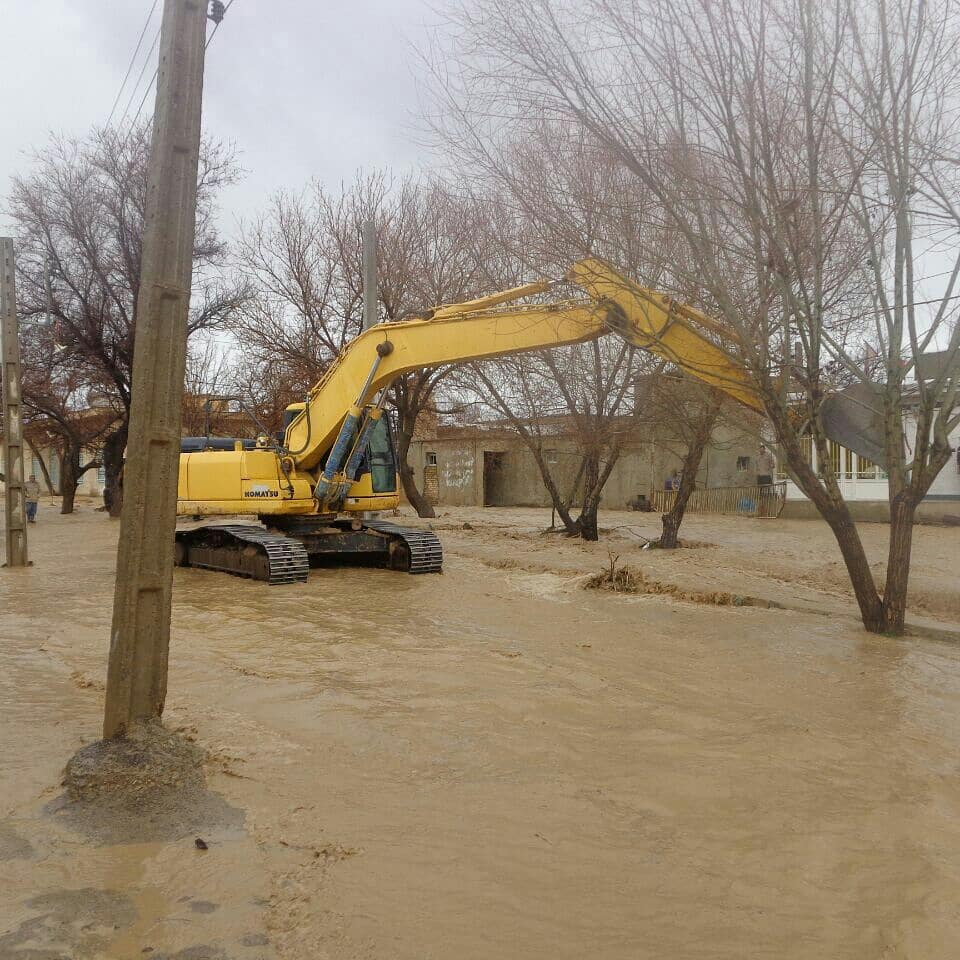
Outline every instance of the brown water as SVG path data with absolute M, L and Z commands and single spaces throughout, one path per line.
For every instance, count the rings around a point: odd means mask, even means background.
M 722 546 L 655 558 L 625 538 L 617 542 L 626 559 L 661 577 L 768 595 L 797 609 L 715 608 L 662 597 L 630 597 L 581 591 L 575 577 L 606 562 L 606 547 L 549 542 L 532 533 L 542 514 L 465 512 L 479 529 L 443 533 L 449 556 L 444 576 L 418 578 L 364 569 L 314 571 L 305 587 L 272 588 L 201 571 L 178 571 L 167 724 L 183 728 L 210 752 L 209 785 L 244 814 L 244 829 L 211 824 L 204 853 L 191 835 L 161 843 L 94 844 L 44 808 L 58 795 L 61 767 L 73 750 L 98 735 L 110 610 L 114 525 L 88 509 L 72 519 L 43 514 L 33 539 L 34 569 L 0 574 L 0 783 L 0 957 L 44 958 L 584 958 L 952 958 L 960 941 L 960 648 L 948 641 L 871 639 L 858 629 L 840 583 L 827 596 L 803 561 L 817 527 L 698 520 L 686 534 Z M 956 556 L 956 531 L 923 531 L 918 541 L 918 587 L 934 598 L 927 612 L 947 616 L 937 557 Z M 762 576 L 763 555 L 776 565 L 776 583 Z

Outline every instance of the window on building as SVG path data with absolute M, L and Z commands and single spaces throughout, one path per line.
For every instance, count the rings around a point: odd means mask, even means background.
M 105 469 L 102 465 L 97 472 L 97 482 L 101 485 L 105 485 Z
M 558 462 L 558 458 L 557 449 L 549 448 L 544 451 L 545 458 L 546 464 L 555 464 Z
M 880 466 L 864 457 L 859 457 L 857 476 L 858 479 L 886 479 L 887 476 Z
M 425 452 L 425 466 L 437 466 L 438 461 L 436 452 Z
M 738 472 L 747 472 L 750 470 L 751 462 L 751 456 L 738 456 L 736 467 Z
M 832 440 L 828 440 L 828 450 L 830 461 L 830 466 L 834 476 L 840 479 L 841 475 L 841 448 L 840 444 Z
M 31 474 L 39 479 L 42 474 L 39 458 L 33 456 L 31 464 Z

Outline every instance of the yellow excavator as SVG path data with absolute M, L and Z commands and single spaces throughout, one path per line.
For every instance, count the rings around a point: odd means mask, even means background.
M 433 532 L 363 518 L 364 513 L 391 510 L 399 505 L 397 467 L 385 399 L 394 378 L 412 370 L 585 342 L 610 333 L 657 354 L 758 412 L 764 409 L 746 374 L 715 341 L 731 338 L 717 322 L 693 308 L 630 281 L 601 260 L 587 258 L 571 266 L 563 280 L 581 288 L 587 297 L 548 303 L 517 303 L 549 291 L 557 281 L 539 281 L 471 301 L 438 307 L 417 318 L 375 326 L 353 339 L 302 402 L 287 407 L 282 435 L 274 437 L 263 431 L 256 441 L 207 437 L 183 438 L 179 469 L 178 516 L 194 519 L 256 514 L 260 522 L 214 522 L 177 529 L 176 563 L 215 570 L 278 584 L 306 580 L 311 557 L 354 557 L 413 573 L 438 572 L 442 565 L 442 545 Z

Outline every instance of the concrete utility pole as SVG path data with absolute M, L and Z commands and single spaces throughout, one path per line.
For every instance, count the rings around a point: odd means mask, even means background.
M 166 697 L 182 399 L 195 227 L 207 7 L 203 0 L 164 0 L 159 67 L 149 174 L 133 372 L 133 389 L 126 463 L 105 708 L 104 738 L 123 736 L 134 721 L 160 718 Z
M 0 238 L 0 355 L 2 362 L 3 459 L 5 480 L 5 567 L 19 567 L 28 565 L 24 483 L 24 448 L 20 377 L 20 356 L 15 281 L 15 261 L 13 240 L 9 238 Z
M 363 298 L 363 314 L 362 329 L 365 331 L 378 324 L 378 283 L 376 235 L 375 222 L 371 219 L 363 222 L 362 229 L 362 266 Z

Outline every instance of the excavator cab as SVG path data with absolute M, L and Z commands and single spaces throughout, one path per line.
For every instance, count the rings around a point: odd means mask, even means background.
M 345 500 L 343 509 L 348 512 L 389 509 L 396 505 L 398 485 L 398 469 L 392 425 L 389 412 L 385 412 L 370 434 L 368 447 L 360 463 L 356 478 Z M 383 498 L 392 498 L 390 503 L 385 502 Z
M 279 442 L 283 442 L 287 429 L 291 423 L 305 408 L 306 404 L 303 402 L 299 402 L 288 405 L 284 411 L 281 430 L 277 436 Z
M 392 509 L 397 503 L 384 501 L 384 497 L 396 499 L 398 488 L 398 465 L 394 429 L 390 412 L 385 410 L 370 433 L 369 442 L 362 457 L 353 483 L 343 505 L 344 512 L 352 513 L 374 510 Z M 281 432 L 277 439 L 282 443 L 288 427 L 305 409 L 305 403 L 299 402 L 287 406 L 284 412 Z M 321 469 L 326 463 L 326 456 L 319 461 Z
M 385 412 L 371 433 L 369 446 L 361 465 L 359 477 L 370 474 L 372 491 L 376 495 L 392 494 L 397 491 L 398 466 L 393 435 L 392 422 L 389 412 Z

